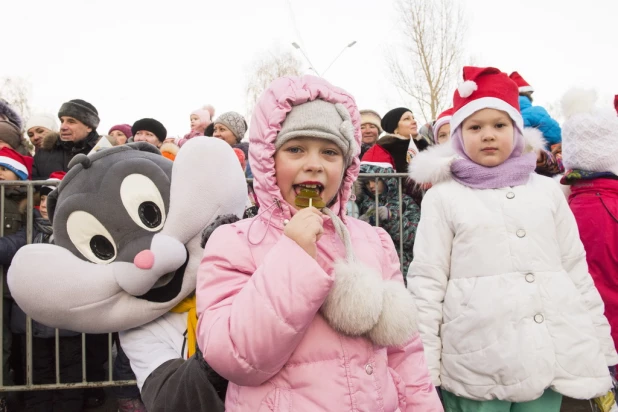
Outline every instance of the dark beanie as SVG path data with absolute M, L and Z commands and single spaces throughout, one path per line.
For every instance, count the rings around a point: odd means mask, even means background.
M 397 128 L 400 120 L 404 113 L 412 111 L 408 108 L 402 107 L 398 107 L 400 108 L 393 109 L 386 113 L 382 119 L 381 124 L 382 128 L 385 132 L 393 134 Z
M 152 133 L 157 137 L 159 141 L 163 142 L 167 136 L 167 131 L 163 124 L 155 119 L 149 118 L 145 118 L 139 120 L 134 123 L 131 129 L 132 133 L 134 137 L 138 131 L 148 131 Z
M 100 122 L 97 109 L 92 104 L 80 99 L 74 99 L 63 104 L 58 113 L 58 117 L 59 119 L 64 116 L 72 117 L 80 121 L 91 128 L 96 129 Z

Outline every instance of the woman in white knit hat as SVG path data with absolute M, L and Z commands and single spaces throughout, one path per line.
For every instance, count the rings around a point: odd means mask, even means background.
M 51 133 L 58 133 L 58 126 L 54 116 L 45 113 L 33 114 L 28 121 L 26 127 L 26 133 L 29 139 L 34 146 L 36 150 L 39 150 L 45 137 Z

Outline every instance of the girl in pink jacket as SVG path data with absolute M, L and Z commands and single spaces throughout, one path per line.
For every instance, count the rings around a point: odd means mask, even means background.
M 198 272 L 197 293 L 198 322 L 197 339 L 205 359 L 217 372 L 230 381 L 226 399 L 226 411 L 285 411 L 304 412 L 327 411 L 443 411 L 435 389 L 431 383 L 416 325 L 415 305 L 403 284 L 398 257 L 390 236 L 383 230 L 345 216 L 345 205 L 359 170 L 360 116 L 354 100 L 349 94 L 319 78 L 306 76 L 280 78 L 263 94 L 253 114 L 249 155 L 254 175 L 254 186 L 260 205 L 259 216 L 219 228 L 211 237 Z M 316 187 L 327 208 L 295 207 L 296 195 L 308 187 Z

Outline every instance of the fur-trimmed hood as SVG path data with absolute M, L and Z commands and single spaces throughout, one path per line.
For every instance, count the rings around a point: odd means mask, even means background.
M 50 132 L 50 133 L 46 135 L 42 141 L 41 145 L 41 149 L 46 150 L 53 150 L 60 138 L 60 137 L 59 133 L 55 132 Z
M 425 151 L 418 154 L 412 161 L 409 166 L 408 173 L 410 178 L 418 184 L 430 184 L 434 185 L 452 178 L 451 169 L 451 163 L 459 157 L 450 143 L 434 146 Z M 546 142 L 538 129 L 532 128 L 524 128 L 523 135 L 525 142 L 525 148 L 523 154 L 532 152 L 537 153 L 544 149 Z
M 20 115 L 4 100 L 0 98 L 0 116 L 6 117 L 7 120 L 12 123 L 21 131 L 23 127 L 23 121 Z

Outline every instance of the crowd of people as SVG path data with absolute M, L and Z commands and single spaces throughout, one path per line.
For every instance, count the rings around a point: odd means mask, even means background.
M 597 102 L 593 91 L 572 90 L 563 97 L 565 120 L 561 126 L 544 108 L 533 104 L 533 87 L 517 72 L 508 75 L 495 68 L 466 67 L 450 108 L 422 126 L 408 107 L 393 108 L 382 116 L 374 110 L 358 110 L 352 96 L 319 78 L 303 77 L 285 87 L 276 80 L 258 102 L 248 141 L 246 120 L 237 111 L 216 115 L 214 105 L 204 105 L 189 114 L 190 131 L 181 138 L 170 138 L 163 123 L 151 117 L 115 125 L 105 134 L 99 134 L 100 115 L 94 105 L 78 98 L 61 104 L 57 114 L 35 113 L 25 122 L 9 104 L 0 100 L 0 179 L 5 181 L 62 180 L 75 156 L 134 142 L 147 142 L 172 162 L 188 141 L 202 135 L 223 140 L 233 149 L 248 179 L 245 219 L 217 230 L 207 243 L 196 290 L 198 315 L 197 342 L 207 363 L 228 380 L 226 410 L 255 411 L 263 405 L 295 404 L 295 410 L 559 411 L 563 395 L 581 399 L 602 398 L 612 389 L 618 334 L 618 115 Z M 6 273 L 17 250 L 26 244 L 26 213 L 34 213 L 33 243 L 53 243 L 47 199 L 54 186 L 38 186 L 34 211 L 26 210 L 26 190 L 17 186 L 5 187 L 4 235 L 0 240 L 0 261 Z M 24 383 L 26 315 L 13 300 L 4 281 L 3 385 Z M 26 392 L 21 399 L 3 398 L 5 411 L 20 401 L 25 410 L 75 411 L 102 403 L 102 392 L 71 390 Z M 33 383 L 55 383 L 55 329 L 33 322 Z M 60 363 L 63 382 L 81 382 L 81 338 L 78 332 L 60 330 Z M 107 359 L 107 335 L 88 335 L 87 380 L 103 380 L 103 365 Z M 256 244 L 247 240 L 252 221 L 278 208 L 283 222 Z M 145 411 L 137 386 L 116 389 L 119 411 Z M 317 97 L 292 102 L 282 118 L 277 118 L 275 98 L 298 89 L 315 89 Z M 320 210 L 294 206 L 300 190 L 316 187 L 326 206 Z M 113 379 L 136 379 L 118 340 Z M 269 332 L 259 339 L 246 332 L 256 323 Z M 275 161 L 251 164 L 264 157 Z

